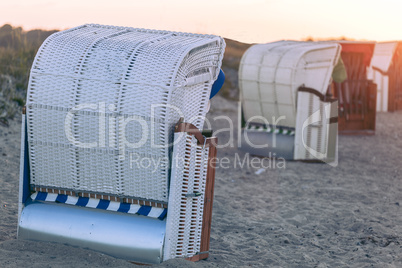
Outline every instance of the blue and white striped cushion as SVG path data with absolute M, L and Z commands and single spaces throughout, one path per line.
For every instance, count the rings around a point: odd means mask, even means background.
M 31 200 L 53 202 L 62 203 L 84 207 L 103 209 L 105 210 L 122 212 L 124 213 L 137 214 L 150 217 L 155 218 L 162 220 L 166 217 L 167 212 L 167 208 L 159 208 L 148 206 L 143 206 L 135 204 L 123 203 L 102 199 L 98 199 L 85 197 L 77 197 L 61 194 L 50 193 L 42 192 L 36 192 L 31 195 Z

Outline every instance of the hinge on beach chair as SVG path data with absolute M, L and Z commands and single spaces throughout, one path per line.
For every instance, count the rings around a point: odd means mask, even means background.
M 175 127 L 175 131 L 176 133 L 180 132 L 184 132 L 194 136 L 197 140 L 197 144 L 200 145 L 204 146 L 204 148 L 213 145 L 217 146 L 216 145 L 216 143 L 212 144 L 212 142 L 215 142 L 215 140 L 210 138 L 205 137 L 201 131 L 195 126 L 191 123 L 179 122 Z M 205 132 L 208 134 L 210 131 Z
M 192 192 L 194 193 L 189 193 L 184 196 L 192 198 L 198 197 L 202 195 L 202 193 L 198 192 Z

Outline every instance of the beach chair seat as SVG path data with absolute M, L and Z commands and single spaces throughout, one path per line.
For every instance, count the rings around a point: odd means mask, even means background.
M 139 263 L 158 263 L 173 258 L 202 259 L 208 257 L 214 178 L 214 164 L 211 160 L 216 154 L 217 138 L 203 133 L 203 128 L 212 86 L 219 76 L 225 44 L 222 38 L 215 36 L 89 24 L 52 34 L 43 44 L 36 55 L 30 74 L 26 107 L 23 113 L 20 182 L 18 238 L 56 242 L 88 248 Z
M 338 61 L 340 53 L 340 46 L 336 44 L 331 44 L 308 42 L 280 41 L 271 43 L 252 45 L 244 54 L 241 60 L 239 71 L 239 84 L 244 124 L 242 131 L 241 149 L 256 155 L 271 157 L 282 157 L 286 159 L 303 160 L 334 161 L 337 136 L 336 126 L 330 126 L 336 122 L 337 115 L 332 107 L 336 105 L 335 100 L 327 95 L 333 69 Z M 255 126 L 261 126 L 255 132 Z

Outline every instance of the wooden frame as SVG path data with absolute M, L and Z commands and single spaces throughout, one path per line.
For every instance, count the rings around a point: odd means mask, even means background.
M 201 234 L 201 243 L 200 252 L 196 255 L 186 259 L 193 262 L 208 258 L 209 254 L 210 236 L 211 229 L 212 215 L 213 200 L 215 179 L 216 159 L 217 152 L 216 148 L 218 140 L 217 137 L 206 138 L 195 126 L 189 123 L 179 122 L 175 128 L 175 132 L 185 132 L 192 135 L 196 138 L 199 145 L 205 144 L 206 147 L 209 147 L 208 158 L 207 178 L 205 190 L 204 205 L 203 216 L 203 220 Z

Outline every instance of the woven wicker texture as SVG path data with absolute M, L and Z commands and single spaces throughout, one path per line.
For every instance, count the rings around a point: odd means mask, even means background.
M 332 71 L 339 57 L 340 50 L 340 46 L 336 44 L 306 42 L 284 41 L 255 45 L 250 47 L 243 56 L 240 64 L 239 73 L 239 85 L 245 120 L 249 120 L 258 123 L 266 123 L 267 121 L 271 124 L 278 120 L 277 125 L 294 128 L 296 124 L 297 94 L 297 88 L 303 85 L 307 87 L 313 88 L 324 94 L 327 90 L 331 77 Z
M 165 244 L 164 251 L 164 260 L 180 257 L 191 257 L 200 251 L 202 221 L 203 217 L 204 201 L 209 149 L 199 145 L 197 145 L 197 141 L 194 136 L 184 133 L 175 133 L 175 140 L 179 142 L 174 147 L 172 162 L 172 176 L 169 200 L 169 207 L 167 216 Z M 199 192 L 199 196 L 193 197 L 187 195 Z
M 173 140 L 173 128 L 180 118 L 202 129 L 211 87 L 220 70 L 225 44 L 222 38 L 213 36 L 97 25 L 85 25 L 53 34 L 43 44 L 37 54 L 31 70 L 27 101 L 28 135 L 31 170 L 31 183 L 35 185 L 105 193 L 163 201 L 168 201 L 169 159 L 172 150 L 170 144 Z

